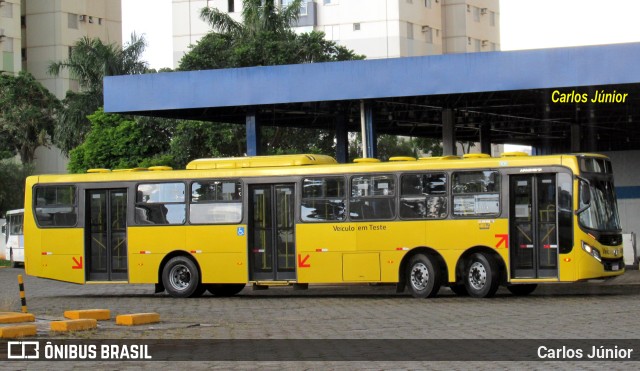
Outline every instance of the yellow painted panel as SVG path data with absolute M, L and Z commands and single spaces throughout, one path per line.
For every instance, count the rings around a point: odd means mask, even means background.
M 240 253 L 222 253 L 194 254 L 201 269 L 203 283 L 246 283 L 248 279 L 248 265 L 246 252 Z
M 86 262 L 84 259 L 84 254 L 81 253 L 76 255 L 58 255 L 54 254 L 50 255 L 43 255 L 41 259 L 41 269 L 39 277 L 45 278 L 49 278 L 62 281 L 83 284 L 85 283 L 85 272 Z M 76 267 L 80 267 L 78 263 L 82 263 L 82 268 L 73 268 Z
M 399 270 L 400 264 L 404 256 L 409 251 L 389 251 L 380 253 L 380 257 L 381 279 L 382 282 L 397 282 L 399 278 Z
M 425 222 L 421 221 L 389 222 L 384 222 L 379 221 L 375 222 L 356 223 L 357 235 L 357 251 L 394 251 L 398 249 L 407 248 L 411 249 L 418 246 L 424 246 L 425 240 Z
M 129 279 L 130 283 L 156 283 L 158 279 L 158 272 L 161 261 L 167 254 L 173 251 L 186 251 L 185 236 L 186 226 L 146 226 L 144 227 L 128 227 L 128 234 L 129 264 Z
M 328 252 L 304 252 L 299 254 L 303 262 L 304 267 L 300 267 L 298 263 L 297 274 L 297 279 L 298 283 L 338 283 L 342 282 L 342 253 Z
M 343 252 L 354 251 L 356 248 L 356 223 L 307 223 L 296 225 L 296 236 L 297 244 L 296 248 L 299 253 L 306 252 L 315 252 L 320 249 L 325 249 L 329 252 Z
M 130 253 L 129 258 L 129 283 L 158 283 L 158 274 L 161 261 L 167 255 L 163 253 L 153 254 L 141 254 L 139 250 L 134 250 L 129 248 Z
M 84 255 L 84 229 L 80 228 L 49 228 L 40 230 L 41 238 L 41 248 L 29 248 L 30 252 L 28 254 L 32 257 L 37 252 L 30 250 L 36 250 L 40 255 L 40 259 L 32 259 L 30 262 L 29 273 L 41 277 L 76 283 L 85 283 L 85 271 L 86 263 Z M 39 260 L 39 269 L 32 271 L 35 267 L 32 263 Z
M 343 277 L 344 281 L 361 281 L 376 282 L 380 281 L 380 253 L 349 253 L 347 254 L 343 254 Z
M 246 255 L 247 247 L 247 230 L 245 225 L 209 225 L 205 226 L 190 226 L 186 227 L 186 251 L 192 251 L 196 250 L 205 253 L 215 252 L 216 253 L 242 253 Z

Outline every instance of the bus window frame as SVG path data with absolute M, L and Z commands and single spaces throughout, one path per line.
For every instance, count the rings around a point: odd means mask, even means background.
M 503 192 L 505 189 L 504 181 L 503 179 L 506 174 L 495 168 L 478 168 L 473 170 L 463 169 L 465 170 L 454 169 L 450 170 L 450 180 L 449 184 L 450 198 L 449 197 L 450 205 L 450 211 L 449 216 L 453 219 L 483 219 L 490 218 L 488 219 L 502 218 L 504 206 L 503 197 Z M 453 190 L 454 184 L 454 175 L 457 173 L 468 173 L 487 172 L 485 171 L 495 172 L 499 178 L 499 185 L 498 190 L 491 192 L 479 192 L 461 193 L 455 194 Z M 494 194 L 494 193 L 498 195 L 498 212 L 494 214 L 476 214 L 465 216 L 467 215 L 456 215 L 454 211 L 455 207 L 454 197 L 456 196 L 486 194 Z M 506 189 L 508 193 L 508 185 Z
M 189 212 L 187 191 L 189 190 L 188 184 L 192 179 L 169 179 L 162 181 L 150 181 L 146 182 L 142 181 L 133 183 L 133 211 L 132 209 L 133 217 L 133 222 L 132 226 L 138 227 L 171 226 L 184 226 L 189 224 Z M 162 184 L 176 184 L 180 183 L 184 185 L 184 202 L 154 202 L 151 204 L 160 204 L 164 205 L 167 204 L 178 205 L 182 204 L 185 205 L 185 220 L 181 223 L 153 224 L 145 224 L 139 223 L 136 217 L 136 209 L 138 204 L 137 197 L 138 187 L 143 184 L 145 185 Z
M 76 228 L 80 225 L 81 213 L 79 201 L 79 194 L 80 186 L 76 183 L 37 183 L 32 188 L 32 201 L 31 210 L 33 214 L 33 218 L 36 224 L 39 229 L 57 229 Z M 75 222 L 73 225 L 65 226 L 50 225 L 50 226 L 45 225 L 41 225 L 38 219 L 37 214 L 38 216 L 37 209 L 38 209 L 37 202 L 37 192 L 38 188 L 53 187 L 66 187 L 64 186 L 74 187 L 74 201 L 72 206 L 74 210 L 75 216 Z
M 451 171 L 445 170 L 446 169 L 439 170 L 429 170 L 413 172 L 398 172 L 399 186 L 397 205 L 397 219 L 403 221 L 419 221 L 442 220 L 449 219 L 452 214 L 450 207 L 452 203 L 452 195 L 450 192 L 449 185 L 451 182 Z M 445 210 L 445 215 L 442 217 L 431 218 L 427 217 L 415 218 L 410 218 L 402 217 L 400 207 L 401 209 L 402 195 L 402 180 L 404 176 L 421 175 L 426 175 L 428 174 L 444 174 L 445 180 L 446 181 L 445 190 L 443 195 L 424 195 L 425 201 L 429 197 L 445 197 L 447 204 Z
M 299 187 L 299 200 L 298 204 L 299 222 L 304 223 L 340 223 L 349 222 L 349 203 L 350 181 L 349 176 L 341 173 L 329 173 L 327 174 L 320 174 L 302 175 L 298 181 Z M 304 199 L 311 199 L 303 197 L 304 187 L 304 181 L 308 179 L 317 179 L 320 178 L 340 178 L 343 180 L 344 190 L 344 216 L 343 220 L 337 220 L 333 221 L 329 220 L 320 220 L 316 221 L 303 219 L 302 210 L 302 204 Z M 322 198 L 323 199 L 329 199 L 326 197 Z
M 348 181 L 347 210 L 347 218 L 345 221 L 357 223 L 358 222 L 381 221 L 393 221 L 398 220 L 398 209 L 399 195 L 398 184 L 399 186 L 398 175 L 401 173 L 397 172 L 377 172 L 361 173 L 347 174 Z M 394 181 L 394 195 L 392 196 L 379 195 L 373 196 L 364 196 L 359 198 L 376 199 L 389 199 L 394 201 L 394 207 L 390 209 L 394 214 L 389 218 L 377 218 L 373 219 L 369 218 L 355 219 L 351 218 L 351 203 L 353 198 L 352 193 L 352 182 L 354 178 L 364 176 L 372 177 L 379 176 L 390 176 Z
M 199 226 L 208 225 L 206 226 L 215 225 L 237 225 L 242 224 L 245 216 L 244 208 L 245 204 L 245 183 L 242 178 L 192 178 L 187 181 L 188 185 L 184 193 L 188 192 L 188 198 L 185 194 L 186 215 L 186 224 Z M 238 201 L 205 201 L 198 203 L 191 203 L 192 193 L 192 187 L 194 183 L 211 182 L 213 181 L 228 182 L 233 182 L 239 184 L 240 193 L 240 197 Z M 232 203 L 240 203 L 240 218 L 238 222 L 213 223 L 214 222 L 201 223 L 191 222 L 191 205 L 216 204 L 230 204 Z M 173 226 L 177 224 L 169 224 Z

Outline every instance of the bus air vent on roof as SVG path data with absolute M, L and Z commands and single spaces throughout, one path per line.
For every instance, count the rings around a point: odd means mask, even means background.
M 338 163 L 333 157 L 324 155 L 304 154 L 298 154 L 294 155 L 257 156 L 249 157 L 217 158 L 195 160 L 186 165 L 186 169 L 191 170 L 216 169 L 258 168 L 263 167 L 281 167 L 311 165 L 332 164 Z
M 486 158 L 490 158 L 491 156 L 487 154 L 479 153 L 468 153 L 470 154 L 465 154 L 462 156 L 464 160 L 465 159 L 475 159 Z
M 529 156 L 529 154 L 525 152 L 505 152 L 501 154 L 501 157 L 520 157 Z
M 443 160 L 457 160 L 461 158 L 459 156 L 447 155 L 449 156 L 445 156 L 427 157 L 423 157 L 419 158 L 420 161 L 424 161 Z
M 395 157 L 390 157 L 389 160 L 391 162 L 411 161 L 416 161 L 416 158 L 407 156 L 393 156 Z

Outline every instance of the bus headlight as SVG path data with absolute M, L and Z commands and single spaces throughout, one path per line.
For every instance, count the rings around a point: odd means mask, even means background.
M 602 261 L 601 258 L 599 251 L 593 247 L 592 247 L 583 241 L 582 243 L 582 247 L 584 251 L 591 255 L 593 257 L 600 262 Z

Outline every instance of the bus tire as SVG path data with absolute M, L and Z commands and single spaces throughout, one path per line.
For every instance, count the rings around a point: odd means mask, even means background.
M 191 259 L 183 256 L 176 256 L 169 260 L 163 268 L 162 277 L 163 285 L 170 296 L 182 298 L 197 296 L 198 290 L 201 290 L 200 295 L 204 292 L 205 288 L 200 282 L 200 275 L 197 267 Z
M 518 296 L 526 296 L 530 294 L 537 288 L 537 284 L 519 284 L 515 285 L 511 285 L 507 286 L 507 288 L 513 295 Z
M 245 287 L 245 284 L 206 284 L 206 288 L 212 295 L 222 297 L 230 297 L 235 295 L 242 291 Z
M 465 267 L 465 275 L 464 279 L 466 289 L 470 296 L 480 298 L 488 298 L 494 296 L 499 286 L 499 280 L 498 267 L 493 257 L 480 253 L 476 253 L 470 256 Z
M 426 298 L 436 296 L 440 288 L 441 280 L 439 270 L 435 269 L 433 262 L 427 255 L 421 254 L 416 254 L 410 259 L 406 276 L 407 278 L 407 285 L 412 296 L 416 298 Z

